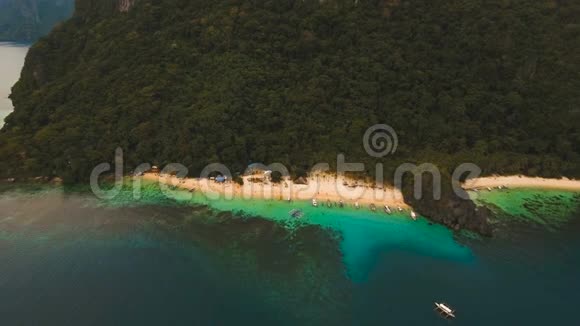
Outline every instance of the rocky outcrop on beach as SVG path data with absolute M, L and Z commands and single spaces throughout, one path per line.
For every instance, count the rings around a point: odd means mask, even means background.
M 406 203 L 413 207 L 419 214 L 428 218 L 437 223 L 442 224 L 456 231 L 467 230 L 486 236 L 492 236 L 492 229 L 489 223 L 491 212 L 488 208 L 477 206 L 473 201 L 469 199 L 466 193 L 458 186 L 454 192 L 450 177 L 442 179 L 441 186 L 441 193 L 440 197 L 433 194 L 433 177 L 428 174 L 424 174 L 421 196 L 416 196 L 414 192 L 415 188 L 411 178 L 404 183 L 403 189 L 403 193 Z

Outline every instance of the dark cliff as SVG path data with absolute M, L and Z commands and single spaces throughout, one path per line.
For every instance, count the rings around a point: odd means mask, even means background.
M 76 0 L 76 5 L 75 16 L 79 17 L 90 18 L 94 18 L 98 19 L 107 17 L 119 12 L 126 12 L 130 10 L 136 2 L 138 0 Z

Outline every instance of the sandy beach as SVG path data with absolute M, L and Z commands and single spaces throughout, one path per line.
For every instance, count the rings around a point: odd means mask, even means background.
M 404 201 L 402 194 L 398 189 L 386 186 L 381 189 L 361 182 L 331 175 L 322 175 L 310 177 L 307 185 L 297 184 L 287 179 L 277 184 L 269 182 L 251 182 L 252 176 L 244 176 L 244 186 L 231 182 L 219 183 L 209 179 L 191 178 L 180 179 L 174 176 L 162 175 L 147 173 L 142 178 L 148 181 L 158 182 L 162 185 L 201 193 L 209 199 L 219 199 L 238 198 L 248 199 L 311 201 L 315 198 L 321 206 L 330 202 L 334 204 L 341 202 L 352 207 L 356 203 L 362 206 L 376 205 L 379 210 L 385 205 L 395 208 L 400 207 L 406 210 L 411 209 Z M 533 188 L 575 191 L 580 191 L 580 180 L 535 178 L 522 176 L 493 176 L 468 180 L 462 187 L 467 190 L 505 187 L 512 188 Z
M 207 179 L 195 179 L 191 178 L 181 179 L 169 176 L 159 176 L 149 173 L 143 176 L 144 180 L 159 182 L 164 185 L 171 185 L 186 190 L 199 191 L 210 199 L 231 198 L 278 200 L 287 200 L 310 201 L 315 198 L 321 205 L 326 205 L 328 201 L 334 204 L 341 201 L 346 205 L 353 205 L 358 202 L 361 206 L 375 204 L 379 210 L 385 205 L 395 208 L 400 207 L 404 209 L 408 209 L 399 190 L 388 187 L 381 189 L 360 184 L 355 181 L 333 176 L 321 176 L 308 179 L 308 185 L 296 184 L 288 179 L 278 184 L 269 183 L 251 182 L 249 177 L 244 177 L 244 186 L 231 182 L 221 184 Z
M 574 191 L 580 191 L 580 180 L 573 180 L 565 178 L 559 179 L 552 179 L 521 176 L 492 176 L 490 177 L 479 178 L 468 180 L 464 185 L 464 189 L 468 190 L 475 189 L 495 188 L 499 187 L 518 188 L 537 188 Z

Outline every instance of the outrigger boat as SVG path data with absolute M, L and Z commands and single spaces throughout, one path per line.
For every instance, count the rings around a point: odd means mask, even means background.
M 387 205 L 385 205 L 384 208 L 385 213 L 390 214 L 388 215 L 392 214 L 392 212 L 389 206 Z
M 416 221 L 417 219 L 417 215 L 413 210 L 411 213 L 411 218 Z
M 312 206 L 314 207 L 318 207 L 318 203 L 316 199 L 312 199 Z
M 455 313 L 455 311 L 450 308 L 447 304 L 443 303 L 439 303 L 435 302 L 435 308 L 434 310 L 438 312 L 440 316 L 446 319 L 452 319 L 456 318 Z

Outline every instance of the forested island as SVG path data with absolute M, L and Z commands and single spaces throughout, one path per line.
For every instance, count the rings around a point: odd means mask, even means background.
M 580 177 L 580 4 L 570 1 L 483 0 L 451 1 L 404 0 L 365 1 L 341 0 L 328 1 L 154 0 L 78 0 L 75 15 L 31 47 L 21 79 L 13 89 L 14 110 L 0 133 L 0 177 L 59 176 L 72 183 L 86 180 L 95 165 L 113 160 L 116 147 L 124 149 L 126 172 L 145 161 L 159 166 L 176 161 L 187 166 L 194 177 L 209 163 L 221 162 L 234 171 L 243 171 L 248 164 L 280 162 L 289 167 L 294 175 L 301 175 L 317 162 L 336 163 L 337 154 L 344 153 L 350 162 L 367 162 L 366 176 L 374 173 L 374 162 L 383 163 L 388 177 L 403 162 L 436 164 L 447 174 L 464 161 L 478 164 L 485 174 L 520 174 L 550 177 Z M 365 152 L 361 140 L 368 127 L 381 123 L 390 124 L 397 132 L 401 141 L 396 155 L 376 160 Z M 440 215 L 455 205 L 436 208 Z

